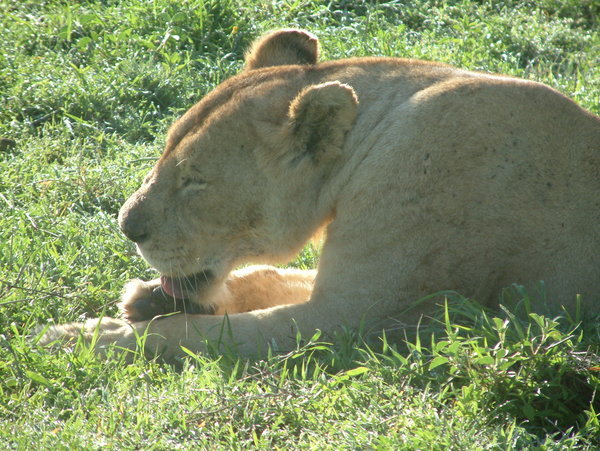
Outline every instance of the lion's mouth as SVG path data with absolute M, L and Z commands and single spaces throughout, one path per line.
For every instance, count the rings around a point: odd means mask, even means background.
M 188 299 L 200 290 L 204 286 L 208 285 L 214 278 L 214 276 L 211 271 L 205 270 L 189 276 L 175 277 L 161 275 L 160 279 L 162 288 L 165 293 L 170 296 L 177 299 Z

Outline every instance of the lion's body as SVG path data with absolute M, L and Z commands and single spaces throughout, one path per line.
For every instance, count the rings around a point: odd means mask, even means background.
M 536 82 L 465 71 L 439 64 L 397 59 L 354 59 L 316 64 L 317 41 L 306 33 L 290 30 L 271 34 L 258 43 L 248 57 L 247 69 L 215 90 L 181 118 L 170 131 L 165 152 L 140 189 L 124 206 L 119 217 L 122 230 L 137 243 L 142 255 L 164 275 L 150 287 L 162 286 L 167 295 L 189 297 L 192 303 L 213 305 L 218 314 L 230 313 L 231 338 L 242 352 L 251 353 L 263 342 L 285 349 L 293 342 L 295 326 L 305 333 L 394 316 L 402 322 L 413 323 L 431 304 L 401 314 L 413 301 L 440 290 L 455 290 L 491 305 L 499 301 L 502 288 L 514 282 L 532 287 L 539 280 L 545 281 L 547 303 L 570 305 L 579 293 L 590 314 L 600 310 L 600 120 L 554 90 Z M 150 323 L 150 329 L 163 337 L 154 346 L 167 348 L 167 355 L 178 355 L 179 344 L 201 351 L 203 342 L 191 329 L 212 338 L 224 319 L 218 315 L 176 315 Z M 324 224 L 328 228 L 312 293 L 313 272 L 260 276 L 263 269 L 247 270 L 247 283 L 230 270 L 243 262 L 276 263 L 291 257 Z M 105 338 L 131 347 L 131 327 L 106 321 Z M 140 290 L 127 295 L 123 306 L 127 313 L 150 291 Z M 189 289 L 174 286 L 193 273 L 207 279 Z M 130 326 L 141 331 L 149 325 L 142 320 Z M 279 66 L 276 61 L 296 61 L 300 64 Z M 69 335 L 74 325 L 55 332 Z

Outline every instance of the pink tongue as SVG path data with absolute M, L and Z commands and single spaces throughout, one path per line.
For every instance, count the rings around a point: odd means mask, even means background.
M 184 299 L 185 295 L 181 288 L 181 284 L 179 281 L 167 276 L 161 275 L 160 279 L 162 288 L 164 292 L 168 295 L 178 299 Z

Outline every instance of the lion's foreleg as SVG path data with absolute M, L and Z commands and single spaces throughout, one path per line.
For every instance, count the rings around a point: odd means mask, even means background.
M 133 280 L 126 284 L 120 304 L 121 316 L 131 323 L 149 320 L 157 316 L 173 313 L 183 313 L 194 314 L 201 313 L 222 315 L 226 313 L 239 313 L 268 308 L 279 305 L 294 304 L 306 302 L 311 295 L 316 275 L 316 270 L 281 269 L 269 266 L 251 266 L 231 272 L 224 281 L 206 291 L 198 293 L 197 298 L 183 299 L 176 299 L 166 294 L 161 287 L 160 279 L 149 281 Z
M 317 270 L 282 269 L 269 266 L 252 266 L 232 272 L 226 282 L 225 295 L 216 302 L 215 314 L 219 315 L 246 312 L 264 309 L 280 305 L 298 304 L 306 302 L 311 297 Z

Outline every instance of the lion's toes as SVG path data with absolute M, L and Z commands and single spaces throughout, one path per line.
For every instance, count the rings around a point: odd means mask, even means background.
M 129 322 L 136 322 L 149 320 L 159 315 L 163 315 L 174 311 L 173 299 L 168 297 L 156 281 L 150 282 L 144 282 L 140 280 L 133 280 L 126 285 L 123 294 L 121 303 L 119 305 L 121 311 L 121 315 Z
M 71 342 L 74 342 L 80 334 L 83 327 L 83 323 L 71 323 L 67 324 L 59 325 L 49 327 L 37 342 L 41 346 L 45 347 L 52 345 L 59 347 L 67 345 Z M 32 336 L 35 337 L 41 333 L 44 327 L 38 327 L 32 331 Z
M 37 342 L 40 346 L 47 346 L 52 345 L 61 347 L 74 342 L 80 338 L 87 342 L 92 341 L 95 336 L 110 335 L 121 335 L 124 330 L 128 330 L 127 323 L 115 318 L 105 317 L 90 319 L 82 323 L 76 322 L 52 326 L 47 329 Z M 40 334 L 44 328 L 40 327 L 33 331 L 32 335 L 36 336 Z
M 174 312 L 174 307 L 169 305 L 168 300 L 161 297 L 161 292 L 157 293 L 151 293 L 149 297 L 139 298 L 132 302 L 122 305 L 122 315 L 128 322 L 137 322 L 149 320 L 159 315 L 162 315 Z
M 157 280 L 149 282 L 144 282 L 140 280 L 133 280 L 126 285 L 120 305 L 121 314 L 123 318 L 132 323 L 150 320 L 157 316 L 175 313 L 182 313 L 195 314 L 199 313 L 208 314 L 214 313 L 210 306 L 203 306 L 186 299 L 177 299 L 165 293 Z

